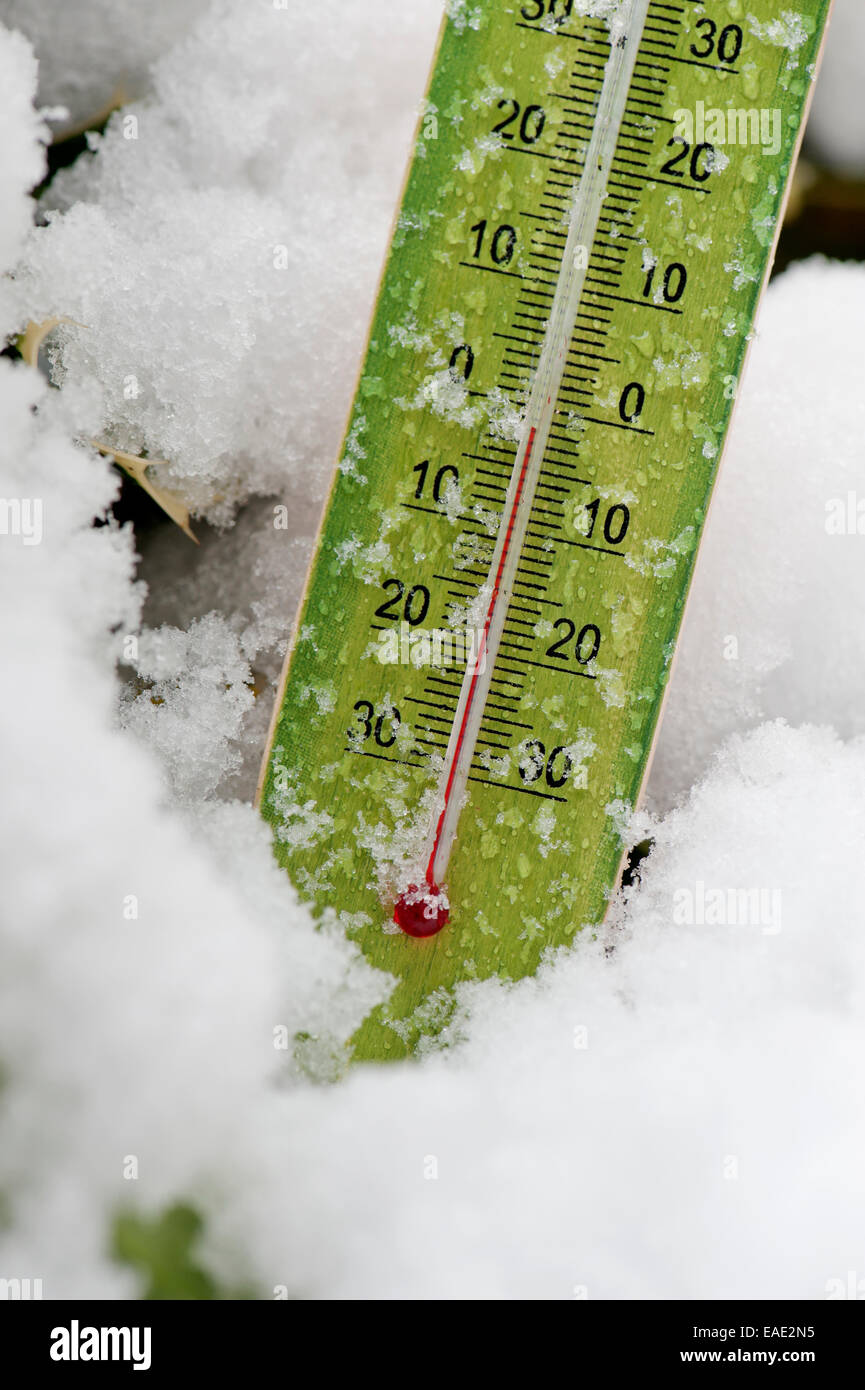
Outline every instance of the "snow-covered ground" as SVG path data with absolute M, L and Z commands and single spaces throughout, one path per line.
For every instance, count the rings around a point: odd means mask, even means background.
M 0 497 L 20 502 L 18 533 L 0 535 L 3 822 L 0 840 L 0 1185 L 11 1220 L 0 1236 L 0 1277 L 42 1277 L 46 1296 L 133 1296 L 141 1286 L 106 1254 L 114 1213 L 190 1200 L 206 1217 L 202 1259 L 227 1285 L 308 1297 L 825 1297 L 828 1282 L 864 1268 L 865 909 L 857 872 L 865 850 L 865 394 L 862 389 L 865 267 L 812 262 L 789 270 L 769 291 L 697 574 L 644 813 L 632 834 L 656 839 L 639 887 L 617 907 L 606 938 L 559 955 L 532 981 L 465 986 L 447 1052 L 315 1085 L 386 984 L 339 934 L 316 930 L 269 854 L 268 833 L 249 803 L 273 689 L 348 401 L 439 16 L 439 0 L 331 0 L 309 25 L 306 7 L 263 0 L 186 0 L 143 7 L 128 0 L 78 0 L 61 25 L 33 0 L 1 0 L 0 19 L 31 36 L 42 64 L 38 104 L 72 112 L 35 115 L 36 65 L 26 39 L 0 29 L 0 270 L 0 331 L 58 315 L 56 390 L 28 368 L 0 358 Z M 117 472 L 79 441 L 95 438 L 162 457 L 200 520 L 201 550 L 168 526 L 144 539 L 101 519 L 120 488 Z M 863 163 L 862 100 L 848 54 L 865 43 L 861 0 L 838 0 L 838 27 L 814 112 L 814 145 L 840 165 Z M 67 129 L 103 108 L 118 86 L 140 95 L 49 192 L 47 224 L 30 230 L 48 120 Z M 759 925 L 737 926 L 729 892 L 757 894 Z M 302 1074 L 281 1043 L 302 1031 L 312 1038 Z M 274 529 L 273 505 L 288 504 L 293 529 Z

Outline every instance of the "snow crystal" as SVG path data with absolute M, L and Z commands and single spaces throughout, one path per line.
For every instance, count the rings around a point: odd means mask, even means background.
M 128 662 L 138 675 L 139 692 L 127 691 L 121 709 L 121 722 L 160 753 L 178 798 L 201 802 L 215 789 L 222 777 L 238 770 L 243 759 L 237 744 L 245 717 L 254 705 L 250 670 L 239 641 L 224 618 L 213 611 L 183 631 L 165 626 L 156 630 L 145 629 L 136 641 Z
M 787 48 L 792 54 L 807 41 L 809 30 L 806 22 L 800 14 L 791 10 L 784 10 L 780 16 L 764 23 L 748 14 L 748 23 L 750 31 L 756 38 L 773 46 Z
M 479 29 L 484 14 L 480 5 L 471 5 L 470 0 L 446 0 L 446 10 L 449 18 L 458 32 L 464 32 L 466 28 Z

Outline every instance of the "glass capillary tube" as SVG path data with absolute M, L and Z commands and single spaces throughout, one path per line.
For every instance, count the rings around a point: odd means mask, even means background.
M 588 257 L 595 240 L 650 0 L 626 0 L 611 24 L 611 46 L 583 171 L 574 193 L 565 248 L 539 360 L 533 381 L 487 580 L 481 591 L 484 619 L 474 658 L 466 668 L 440 779 L 434 820 L 422 855 L 427 865 L 425 893 L 436 894 L 445 877 L 454 842 L 476 745 L 540 473 L 585 286 Z

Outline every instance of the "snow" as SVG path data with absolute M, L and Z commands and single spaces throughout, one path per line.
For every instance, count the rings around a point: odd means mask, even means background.
M 0 37 L 0 87 L 4 101 L 4 118 L 9 124 L 9 136 L 0 165 L 0 205 L 4 210 L 0 222 L 0 266 L 9 267 L 17 260 L 24 236 L 31 223 L 31 206 L 25 192 L 42 177 L 44 158 L 39 139 L 47 138 L 47 131 L 33 109 L 32 96 L 37 67 L 32 51 L 21 35 L 4 31 Z
M 39 57 L 38 103 L 49 107 L 66 109 L 66 114 L 58 118 L 55 128 L 62 132 L 81 129 L 120 98 L 136 98 L 148 89 L 150 64 L 169 46 L 181 38 L 208 7 L 208 0 L 149 0 L 145 7 L 133 0 L 77 0 L 73 3 L 38 4 L 31 0 L 2 0 L 0 20 L 8 29 L 18 30 L 31 41 Z
M 0 264 L 16 273 L 0 287 L 2 331 L 64 313 L 57 391 L 24 366 L 0 359 L 0 498 L 41 503 L 42 541 L 0 534 L 2 681 L 0 744 L 5 790 L 1 850 L 0 1053 L 4 1078 L 0 1183 L 10 1218 L 0 1237 L 0 1276 L 43 1278 L 46 1296 L 135 1296 L 138 1278 L 106 1256 L 114 1214 L 190 1201 L 205 1218 L 201 1260 L 226 1286 L 301 1297 L 819 1297 L 864 1259 L 861 1095 L 865 1015 L 865 936 L 857 869 L 865 834 L 865 730 L 860 693 L 865 652 L 858 501 L 865 500 L 861 374 L 865 268 L 812 262 L 789 271 L 769 292 L 706 537 L 650 787 L 650 808 L 631 821 L 630 837 L 656 840 L 639 882 L 595 939 L 587 934 L 518 986 L 465 984 L 441 1049 L 412 1064 L 341 1071 L 344 1041 L 388 988 L 349 941 L 355 921 L 314 926 L 271 856 L 267 830 L 249 805 L 279 665 L 340 431 L 437 23 L 438 4 L 333 0 L 310 30 L 299 9 L 226 1 L 171 50 L 195 6 L 148 27 L 140 8 L 118 4 L 133 67 L 162 49 L 129 141 L 117 116 L 93 158 L 62 178 L 57 217 L 28 235 L 27 189 L 40 178 L 34 66 L 23 40 L 1 31 Z M 102 520 L 120 484 L 105 458 L 74 441 L 96 437 L 170 457 L 175 487 L 224 533 L 200 523 L 201 551 L 168 526 L 149 539 Z M 5 7 L 36 40 L 43 68 L 41 102 L 91 98 L 112 74 L 99 54 L 108 5 L 80 6 L 75 48 L 25 0 Z
M 808 26 L 802 15 L 792 10 L 783 10 L 780 16 L 765 23 L 760 22 L 748 15 L 748 26 L 750 31 L 757 39 L 774 46 L 787 48 L 792 54 L 806 42 L 808 35 Z
M 833 534 L 828 527 L 832 504 L 842 503 L 846 517 L 849 493 L 863 497 L 862 442 L 865 437 L 865 402 L 851 375 L 863 357 L 860 323 L 865 312 L 865 269 L 817 261 L 791 268 L 774 286 L 766 303 L 735 418 L 733 444 L 725 459 L 704 538 L 670 688 L 651 789 L 656 804 L 667 805 L 704 773 L 723 738 L 767 718 L 832 724 L 845 738 L 865 733 L 865 713 L 858 695 L 865 666 L 865 604 L 862 597 L 860 543 L 864 534 Z
M 300 1101 L 307 1148 L 291 1171 L 295 1182 L 314 1170 L 304 1209 L 293 1214 L 290 1242 L 309 1259 L 309 1288 L 320 1296 L 568 1298 L 823 1297 L 829 1280 L 861 1265 L 863 1230 L 860 1164 L 863 950 L 857 890 L 839 869 L 864 832 L 865 746 L 845 747 L 831 733 L 768 726 L 734 746 L 687 807 L 664 822 L 637 901 L 611 934 L 618 949 L 587 940 L 520 987 L 466 985 L 452 1035 L 464 1039 L 453 1055 L 427 1058 L 422 1067 L 357 1073 L 332 1096 L 306 1094 Z M 783 916 L 780 934 L 734 925 L 673 925 L 673 893 L 701 882 L 746 888 L 782 886 Z M 344 1239 L 321 1241 L 337 1182 Z M 335 1163 L 332 1152 L 351 1134 L 350 1161 Z
M 859 174 L 865 169 L 865 106 L 861 93 L 861 56 L 865 48 L 865 9 L 860 0 L 835 0 L 832 18 L 827 38 L 819 82 L 816 89 L 807 133 L 809 145 L 821 160 L 833 168 Z
M 249 493 L 280 492 L 288 473 L 323 491 L 344 423 L 332 402 L 349 398 L 357 366 L 357 329 L 373 296 L 440 16 L 437 0 L 420 0 L 409 11 L 392 0 L 343 5 L 316 18 L 314 45 L 304 7 L 275 8 L 270 0 L 242 4 L 226 0 L 192 34 L 162 57 L 152 71 L 153 94 L 114 115 L 93 159 L 82 160 L 52 186 L 52 200 L 66 210 L 36 232 L 15 286 L 18 323 L 62 313 L 75 322 L 58 329 L 64 381 L 96 380 L 101 397 L 100 418 L 81 427 L 112 444 L 172 461 L 159 480 L 182 488 L 195 513 L 224 524 Z M 386 28 L 392 65 L 387 85 L 379 81 L 378 35 Z M 238 54 L 244 54 L 242 83 L 238 83 Z M 303 379 L 302 396 L 287 384 Z

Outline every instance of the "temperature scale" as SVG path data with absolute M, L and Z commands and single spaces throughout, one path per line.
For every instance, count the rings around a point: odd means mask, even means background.
M 772 0 L 469 0 L 449 5 L 344 442 L 279 693 L 259 798 L 279 857 L 305 901 L 335 920 L 397 987 L 354 1038 L 356 1058 L 404 1057 L 448 1019 L 458 981 L 531 974 L 547 951 L 602 921 L 621 872 L 623 823 L 640 796 L 702 529 L 778 231 L 831 3 L 805 0 L 780 13 Z

